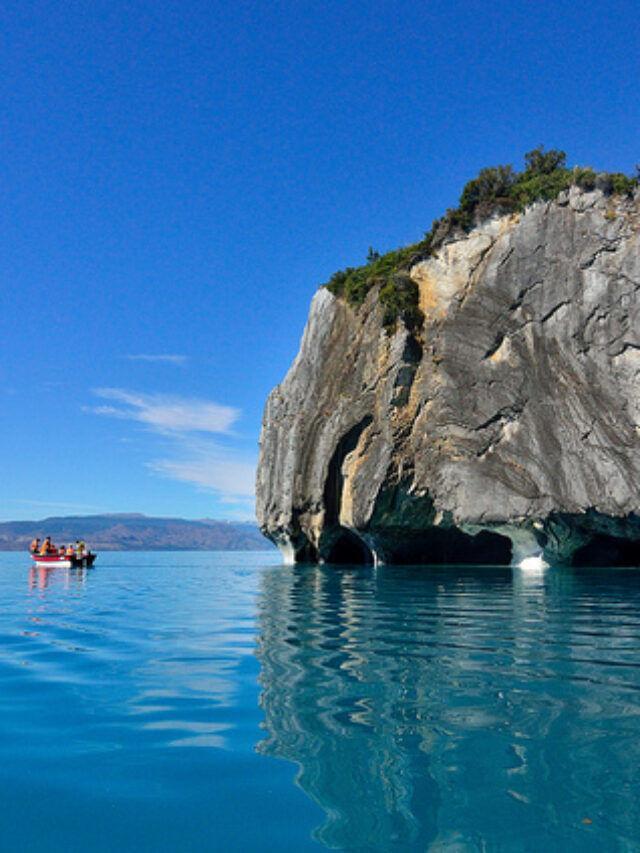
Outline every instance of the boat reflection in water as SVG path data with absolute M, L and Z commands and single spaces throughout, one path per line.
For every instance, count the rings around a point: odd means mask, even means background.
M 514 568 L 453 568 L 296 566 L 266 571 L 259 603 L 259 652 L 266 737 L 257 745 L 260 752 L 297 763 L 297 784 L 325 810 L 325 820 L 313 835 L 324 845 L 352 850 L 599 849 L 631 843 L 640 836 L 639 810 L 633 793 L 640 754 L 640 717 L 638 713 L 640 622 L 640 572 L 553 570 L 531 577 Z
M 40 566 L 31 566 L 29 570 L 29 588 L 32 592 L 34 589 L 45 590 L 53 580 L 58 582 L 62 582 L 65 587 L 69 587 L 75 583 L 85 585 L 88 574 L 93 571 L 92 567 L 63 568 Z

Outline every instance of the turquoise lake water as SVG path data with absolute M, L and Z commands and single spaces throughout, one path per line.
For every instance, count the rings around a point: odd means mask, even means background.
M 329 848 L 357 851 L 640 851 L 640 569 L 554 569 L 531 575 L 511 568 L 281 567 L 276 552 L 256 554 L 184 553 L 102 554 L 94 570 L 30 570 L 26 555 L 0 554 L 0 827 L 3 851 L 319 851 Z

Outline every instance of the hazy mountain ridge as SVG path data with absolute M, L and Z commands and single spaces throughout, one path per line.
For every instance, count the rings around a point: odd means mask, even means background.
M 212 519 L 190 520 L 174 518 L 149 517 L 139 514 L 102 514 L 104 515 L 50 517 L 42 520 L 0 522 L 0 551 L 26 549 L 34 536 L 51 536 L 55 543 L 67 543 L 80 538 L 85 539 L 90 547 L 97 550 L 265 550 L 265 541 L 256 526 L 250 522 L 217 521 Z

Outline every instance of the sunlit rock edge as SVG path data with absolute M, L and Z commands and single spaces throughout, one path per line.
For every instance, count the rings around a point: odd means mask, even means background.
M 280 547 L 287 561 L 422 563 L 446 562 L 509 563 L 537 554 L 550 563 L 640 563 L 640 325 L 640 219 L 638 191 L 633 199 L 572 188 L 553 202 L 538 202 L 521 214 L 491 218 L 463 238 L 450 240 L 433 256 L 414 265 L 409 273 L 420 289 L 420 305 L 426 317 L 423 329 L 411 335 L 400 322 L 393 335 L 386 333 L 375 287 L 357 311 L 322 288 L 315 296 L 299 352 L 284 381 L 272 391 L 265 408 L 257 480 L 257 517 L 263 533 Z

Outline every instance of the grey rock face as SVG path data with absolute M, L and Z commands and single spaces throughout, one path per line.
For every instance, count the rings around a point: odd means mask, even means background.
M 272 391 L 265 409 L 257 484 L 257 516 L 262 529 L 293 560 L 420 562 L 504 562 L 543 550 L 552 560 L 640 561 L 640 488 L 640 200 L 572 190 L 551 203 L 537 203 L 523 214 L 491 219 L 461 239 L 447 242 L 436 255 L 412 267 L 426 321 L 418 337 L 410 335 L 401 323 L 391 337 L 385 332 L 376 290 L 357 311 L 323 289 L 316 293 L 298 356 L 282 384 Z

